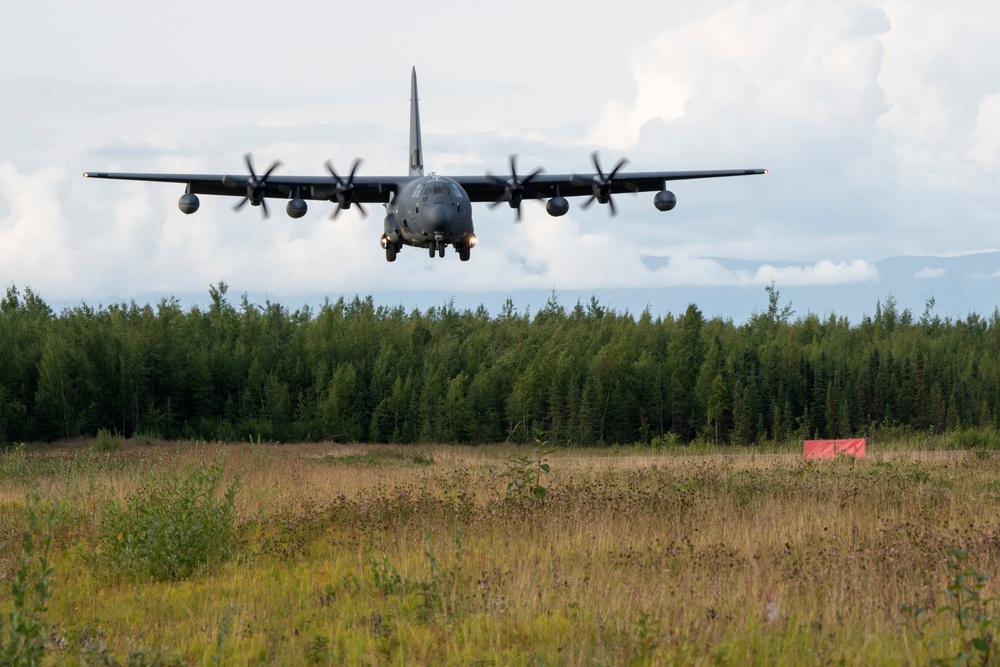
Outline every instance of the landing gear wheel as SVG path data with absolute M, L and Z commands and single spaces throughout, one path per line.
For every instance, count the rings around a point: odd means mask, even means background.
M 445 254 L 446 243 L 442 241 L 438 243 L 437 251 L 438 249 L 438 257 L 443 258 Z
M 386 260 L 389 262 L 394 262 L 398 251 L 398 245 L 394 243 L 388 242 L 385 249 L 386 253 Z
M 428 245 L 429 251 L 429 256 L 434 259 L 437 250 L 436 246 L 433 242 Z
M 471 254 L 471 247 L 467 245 L 459 246 L 458 252 L 460 260 L 464 262 L 469 261 Z

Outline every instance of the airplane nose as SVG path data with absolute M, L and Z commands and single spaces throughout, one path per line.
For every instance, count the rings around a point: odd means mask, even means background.
M 452 208 L 442 203 L 435 203 L 427 207 L 424 212 L 425 223 L 432 232 L 444 232 L 449 230 L 455 217 L 455 213 Z

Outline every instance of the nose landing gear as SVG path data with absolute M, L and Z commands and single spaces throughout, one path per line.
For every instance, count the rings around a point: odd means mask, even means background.
M 438 233 L 435 236 L 434 241 L 428 242 L 429 255 L 432 259 L 436 254 L 443 259 L 445 252 L 446 244 L 442 234 Z

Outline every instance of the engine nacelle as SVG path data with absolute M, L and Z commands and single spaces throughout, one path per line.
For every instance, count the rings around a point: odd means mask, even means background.
M 658 191 L 654 198 L 654 205 L 658 210 L 663 212 L 672 210 L 676 206 L 677 202 L 676 196 L 670 191 L 666 190 Z
M 569 203 L 566 198 L 559 196 L 555 196 L 548 200 L 546 204 L 546 210 L 550 216 L 557 217 L 564 215 L 569 211 Z
M 178 199 L 178 207 L 183 213 L 189 215 L 194 213 L 199 209 L 200 201 L 196 195 L 192 193 L 185 193 Z
M 289 217 L 296 219 L 303 217 L 307 213 L 308 207 L 306 201 L 301 198 L 296 197 L 289 200 L 286 206 L 286 212 Z
M 403 240 L 397 225 L 396 216 L 391 213 L 384 218 L 384 233 L 383 237 L 384 242 L 402 243 Z

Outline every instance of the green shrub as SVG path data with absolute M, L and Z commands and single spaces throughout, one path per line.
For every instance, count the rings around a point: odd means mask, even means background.
M 913 628 L 921 639 L 925 639 L 926 632 L 924 626 L 928 619 L 934 616 L 947 621 L 947 629 L 935 639 L 929 642 L 929 648 L 938 649 L 938 640 L 957 639 L 958 650 L 955 654 L 932 657 L 932 665 L 969 665 L 973 664 L 994 665 L 996 624 L 995 610 L 1000 598 L 985 595 L 989 575 L 979 571 L 969 564 L 969 551 L 952 547 L 949 551 L 950 557 L 946 564 L 949 574 L 949 582 L 946 592 L 948 604 L 932 609 L 926 606 L 904 605 L 900 607 L 903 614 L 910 619 Z
M 162 438 L 159 434 L 147 432 L 136 432 L 131 439 L 133 443 L 144 446 L 151 446 L 155 444 L 157 440 L 161 440 Z
M 48 628 L 45 622 L 44 615 L 51 590 L 53 570 L 49 565 L 48 559 L 52 544 L 52 528 L 54 513 L 51 507 L 44 516 L 37 511 L 41 501 L 36 497 L 31 497 L 28 504 L 28 526 L 23 533 L 21 550 L 15 562 L 15 570 L 10 583 L 11 609 L 0 621 L 0 665 L 38 665 L 44 654 Z
M 496 499 L 501 500 L 500 490 L 506 483 L 505 499 L 522 499 L 526 497 L 532 497 L 540 501 L 544 501 L 549 490 L 541 484 L 543 472 L 546 476 L 552 472 L 547 457 L 556 450 L 550 448 L 544 431 L 537 431 L 535 438 L 536 444 L 532 451 L 532 456 L 508 457 L 505 470 L 488 468 Z
M 32 467 L 33 462 L 29 460 L 24 443 L 17 443 L 12 446 L 6 448 L 0 455 L 0 480 L 7 481 L 14 481 L 24 483 L 34 478 Z
M 655 450 L 660 450 L 666 448 L 675 448 L 679 443 L 679 437 L 674 433 L 665 433 L 667 434 L 654 436 L 651 441 L 651 447 Z
M 236 533 L 233 521 L 233 512 L 238 482 L 234 482 L 219 496 L 225 467 L 217 460 L 210 463 L 187 467 L 180 472 L 165 476 L 142 489 L 124 504 L 114 500 L 108 503 L 99 533 L 100 556 L 111 573 L 133 579 L 178 580 L 189 578 L 196 570 L 223 562 L 231 556 L 236 546 Z
M 91 450 L 95 452 L 108 453 L 112 453 L 120 451 L 122 447 L 123 440 L 120 434 L 103 428 L 98 430 L 96 437 L 91 446 Z
M 371 561 L 371 573 L 373 582 L 376 589 L 386 596 L 392 595 L 401 592 L 404 586 L 402 578 L 394 564 L 390 562 L 387 555 L 383 555 L 381 562 L 372 556 Z
M 971 428 L 954 431 L 948 434 L 953 446 L 958 449 L 972 450 L 976 449 L 987 450 L 995 450 L 1000 449 L 1000 434 L 993 430 L 989 429 L 977 429 Z

